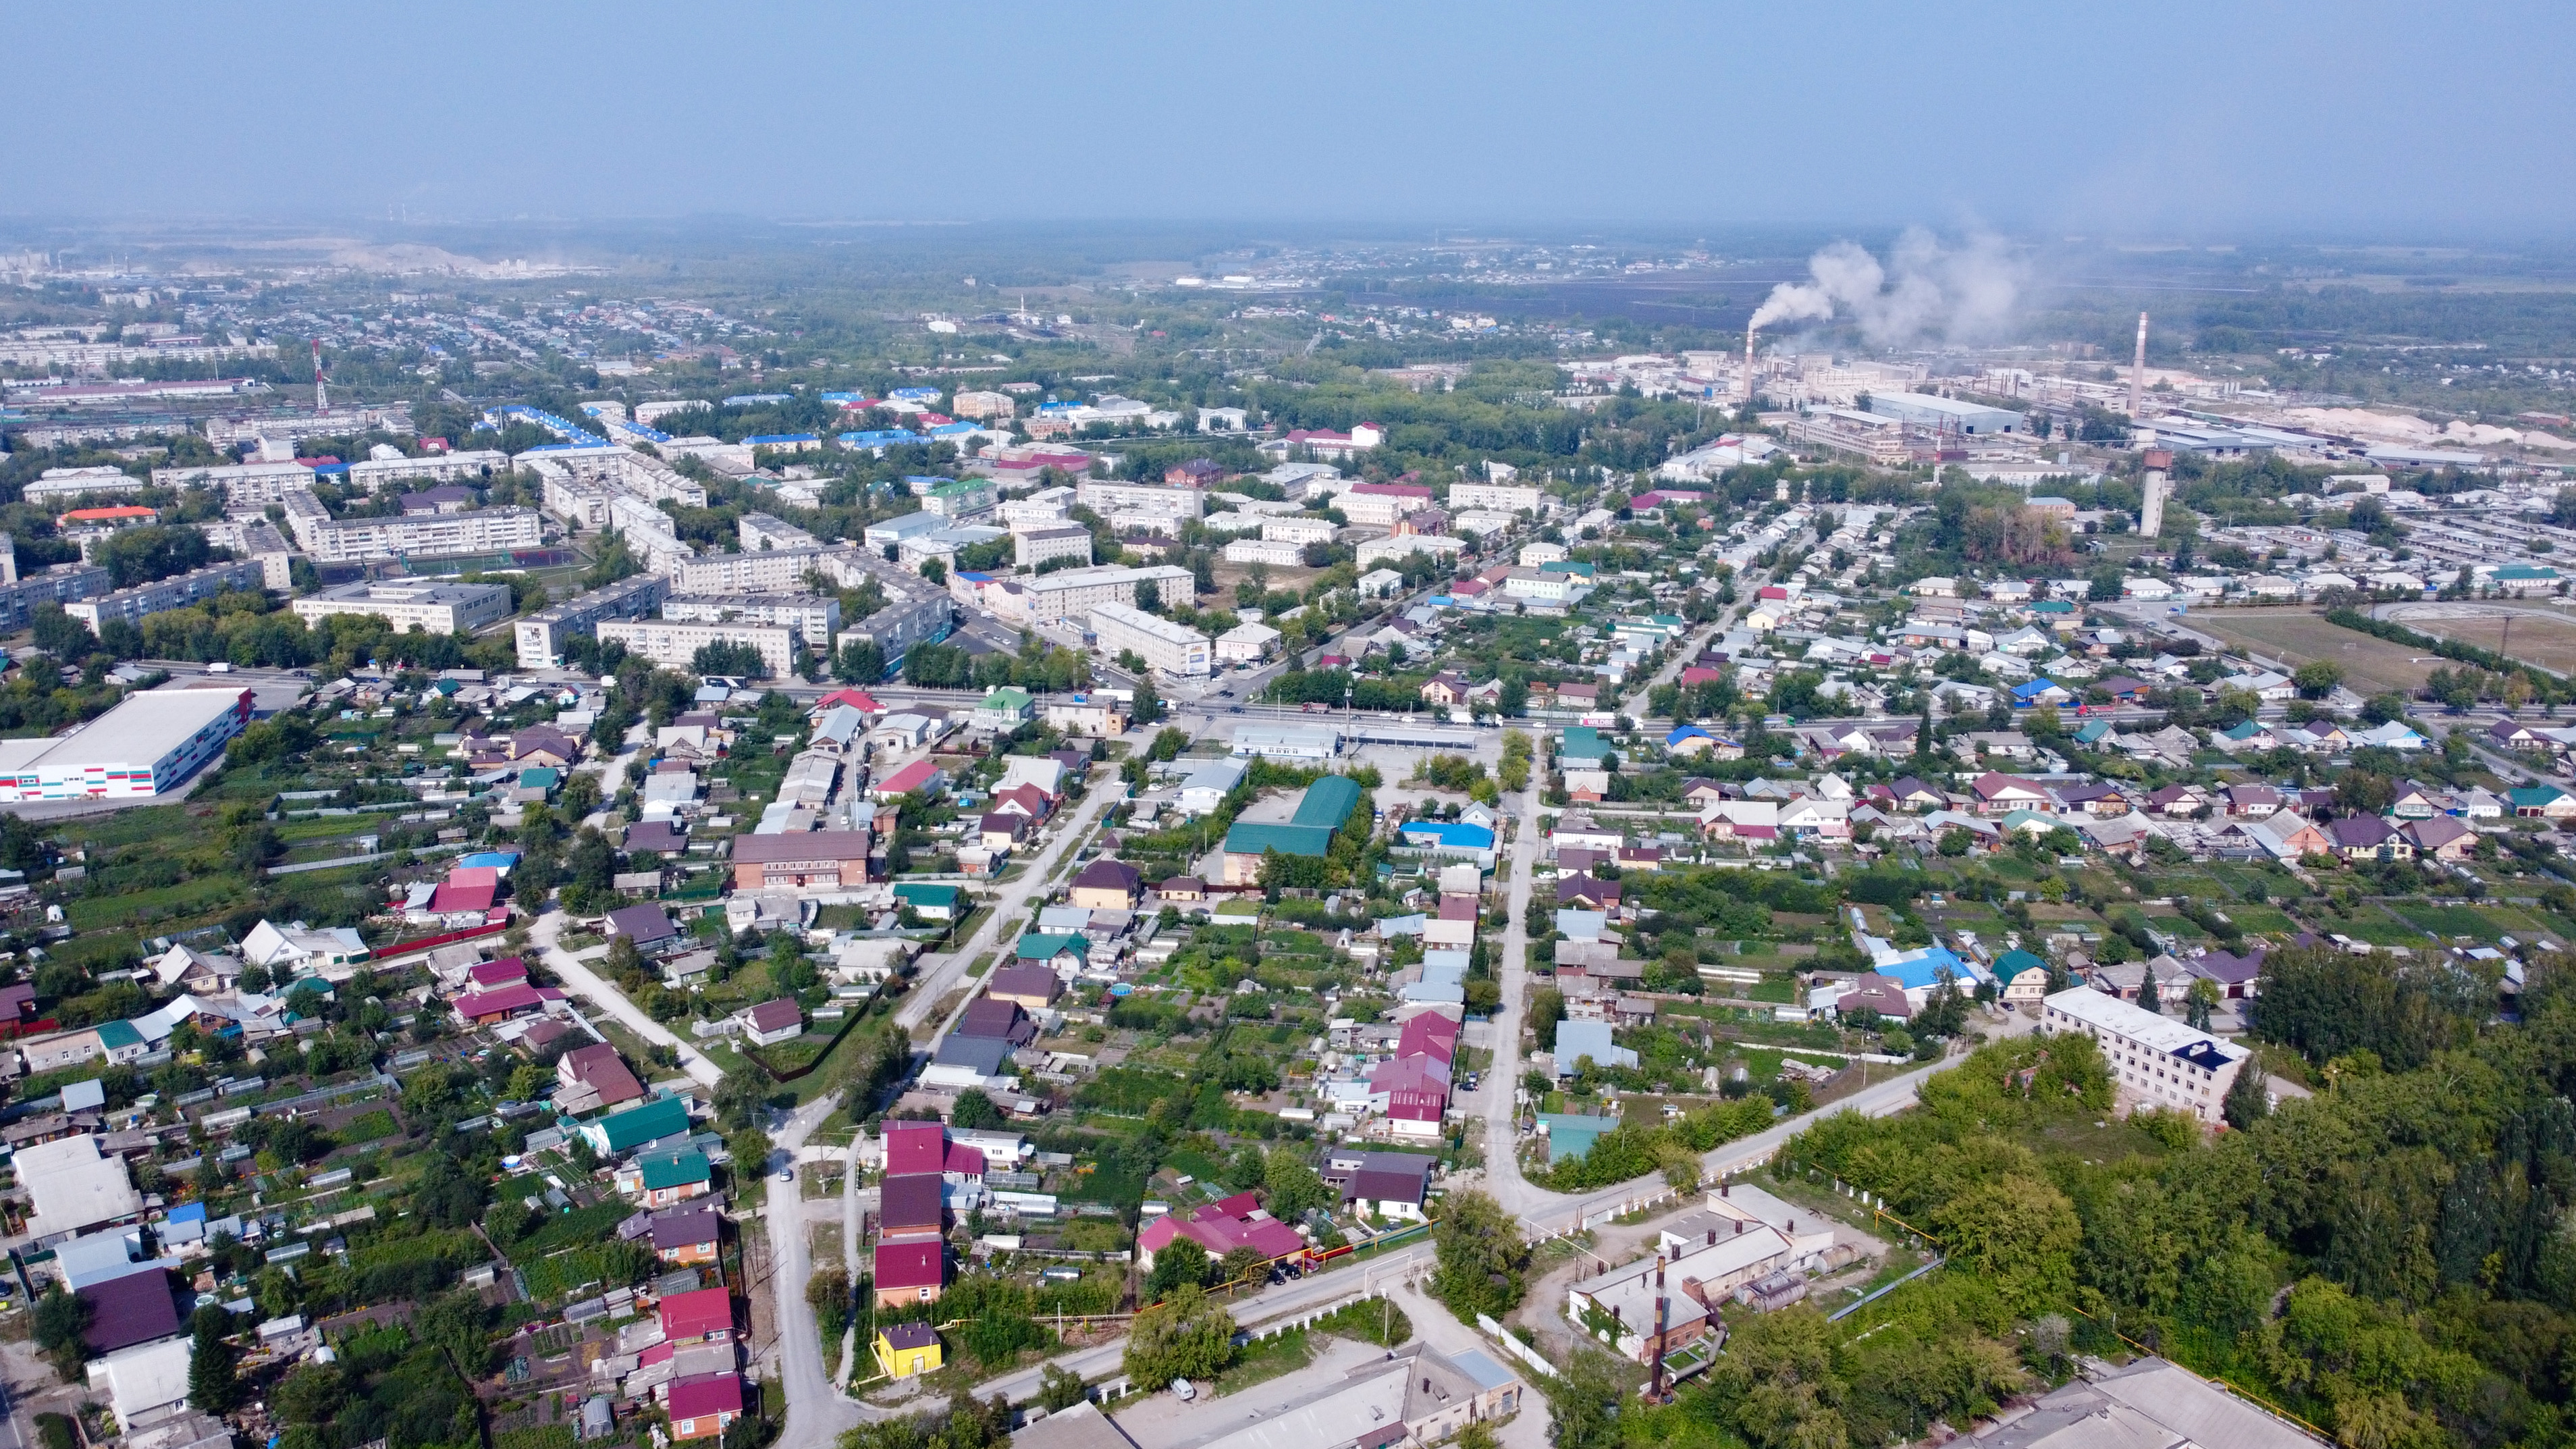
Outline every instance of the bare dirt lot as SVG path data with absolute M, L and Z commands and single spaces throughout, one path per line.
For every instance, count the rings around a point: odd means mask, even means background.
M 2386 617 L 2420 633 L 2437 636 L 2504 653 L 2516 660 L 2559 674 L 2576 673 L 2576 621 L 2561 610 L 2545 606 L 2520 607 L 2500 604 L 2434 603 L 2402 606 L 2386 611 Z
M 2295 665 L 2322 658 L 2342 666 L 2348 685 L 2360 694 L 2417 689 L 2439 662 L 2402 646 L 2326 622 L 2321 611 L 2303 608 L 2194 610 L 2188 621 L 2192 627 L 2217 636 L 2232 644 Z

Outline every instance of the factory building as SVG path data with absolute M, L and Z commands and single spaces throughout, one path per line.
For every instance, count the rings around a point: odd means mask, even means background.
M 1203 677 L 1211 670 L 1212 645 L 1207 635 L 1127 605 L 1107 603 L 1092 607 L 1087 616 L 1099 650 L 1113 657 L 1129 650 L 1142 658 L 1148 667 L 1168 676 Z
M 522 668 L 539 669 L 561 666 L 566 638 L 593 633 L 597 623 L 610 618 L 645 618 L 653 616 L 671 593 L 671 581 L 664 575 L 642 574 L 574 597 L 518 620 L 515 628 L 518 662 Z
M 1895 419 L 1908 425 L 1978 436 L 2022 433 L 2025 427 L 2024 414 L 1919 392 L 1871 393 L 1865 412 Z
M 0 740 L 0 803 L 62 800 L 146 798 L 171 790 L 215 756 L 250 720 L 254 695 L 249 689 L 165 689 L 136 694 L 71 735 L 46 738 Z
M 290 609 L 310 626 L 331 615 L 371 615 L 385 619 L 397 633 L 416 627 L 435 634 L 471 633 L 509 617 L 514 607 L 513 591 L 505 585 L 434 581 L 387 580 L 356 582 L 293 600 Z

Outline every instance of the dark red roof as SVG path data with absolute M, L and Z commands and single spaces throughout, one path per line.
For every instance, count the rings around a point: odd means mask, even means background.
M 878 1293 L 944 1286 L 944 1245 L 936 1239 L 916 1242 L 879 1244 L 874 1253 L 874 1284 Z
M 544 999 L 535 988 L 523 982 L 486 992 L 471 992 L 457 999 L 456 1008 L 459 1015 L 469 1020 L 476 1020 L 538 1008 Z
M 883 1128 L 885 1151 L 884 1172 L 889 1179 L 919 1174 L 935 1174 L 942 1170 L 945 1150 L 945 1129 L 941 1123 L 928 1121 L 887 1121 Z
M 793 1027 L 801 1030 L 803 1023 L 802 1011 L 794 1000 L 774 999 L 754 1005 L 748 1012 L 750 1021 L 756 1030 L 764 1034 L 780 1031 Z
M 677 1341 L 697 1339 L 732 1332 L 734 1318 L 728 1290 L 722 1287 L 713 1287 L 667 1296 L 660 1303 L 659 1318 L 666 1338 Z
M 173 1336 L 182 1331 L 168 1273 L 156 1269 L 92 1284 L 78 1290 L 76 1296 L 90 1308 L 91 1320 L 82 1337 L 90 1349 L 100 1354 Z
M 718 1372 L 674 1380 L 670 1386 L 667 1406 L 669 1417 L 674 1420 L 694 1419 L 724 1413 L 740 1413 L 743 1408 L 742 1379 L 733 1372 Z
M 1018 1003 L 983 997 L 970 1002 L 961 1017 L 955 1034 L 962 1037 L 1004 1040 L 1021 1046 L 1035 1037 L 1035 1027 Z
M 937 1232 L 944 1226 L 943 1181 L 936 1172 L 890 1176 L 882 1180 L 880 1195 L 881 1230 L 888 1233 L 925 1231 Z
M 468 974 L 478 989 L 488 989 L 529 980 L 529 973 L 523 958 L 514 956 L 477 964 Z
M 1133 895 L 1142 889 L 1141 874 L 1132 866 L 1122 861 L 1104 858 L 1093 862 L 1082 870 L 1071 883 L 1074 888 L 1117 889 Z

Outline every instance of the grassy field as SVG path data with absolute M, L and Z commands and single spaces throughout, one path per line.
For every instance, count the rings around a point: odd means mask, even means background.
M 2293 608 L 2218 609 L 2189 616 L 2190 625 L 2230 643 L 2294 665 L 2320 659 L 2331 660 L 2343 668 L 2348 686 L 2363 694 L 2419 688 L 2436 663 L 2401 646 L 2326 622 L 2320 611 Z
M 2509 654 L 2511 658 L 2560 674 L 2576 674 L 2576 622 L 2561 611 L 2547 608 L 2516 608 L 2494 604 L 2464 605 L 2426 604 L 2395 612 L 2391 619 L 2415 631 Z M 2509 618 L 2501 611 L 2511 609 Z

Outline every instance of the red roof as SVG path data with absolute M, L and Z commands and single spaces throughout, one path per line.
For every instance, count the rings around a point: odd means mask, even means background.
M 827 694 L 818 700 L 814 708 L 817 713 L 827 712 L 835 706 L 847 706 L 871 715 L 883 713 L 883 707 L 864 691 L 856 689 L 840 689 Z
M 927 786 L 938 774 L 937 768 L 927 760 L 919 760 L 903 768 L 877 785 L 872 793 L 882 796 L 899 796 Z
M 940 1172 L 943 1166 L 945 1151 L 945 1128 L 938 1122 L 890 1121 L 884 1124 L 885 1159 L 884 1174 L 889 1177 Z
M 523 958 L 514 956 L 477 964 L 468 973 L 478 989 L 489 989 L 529 980 L 529 973 Z
M 103 522 L 125 519 L 157 519 L 157 509 L 134 505 L 76 508 L 61 515 L 57 523 Z
M 725 1413 L 739 1414 L 743 1408 L 742 1381 L 736 1373 L 719 1372 L 674 1380 L 670 1386 L 667 1409 L 671 1420 L 695 1419 Z
M 987 1170 L 987 1160 L 982 1150 L 962 1143 L 950 1143 L 947 1148 L 943 1164 L 943 1170 L 981 1179 Z
M 496 867 L 459 867 L 452 870 L 434 894 L 429 908 L 434 912 L 487 911 L 493 906 L 500 883 L 500 873 Z
M 1444 1062 L 1452 1061 L 1460 1024 L 1435 1011 L 1419 1014 L 1403 1024 L 1396 1051 L 1397 1057 L 1430 1056 Z
M 536 989 L 524 983 L 518 983 L 490 991 L 468 993 L 458 998 L 455 1004 L 459 1016 L 472 1021 L 538 1008 L 545 999 Z
M 944 1247 L 939 1241 L 881 1243 L 874 1251 L 874 1284 L 878 1292 L 941 1287 L 944 1283 Z
M 721 1287 L 711 1287 L 664 1297 L 659 1306 L 659 1320 L 666 1338 L 676 1341 L 701 1339 L 716 1335 L 730 1335 L 735 1323 L 728 1289 Z
M 1138 1235 L 1138 1247 L 1145 1252 L 1157 1252 L 1177 1238 L 1186 1236 L 1204 1247 L 1212 1258 L 1220 1258 L 1237 1248 L 1252 1247 L 1272 1261 L 1306 1252 L 1308 1245 L 1295 1229 L 1255 1206 L 1253 1194 L 1247 1193 L 1199 1207 L 1188 1215 L 1170 1214 L 1150 1222 Z

